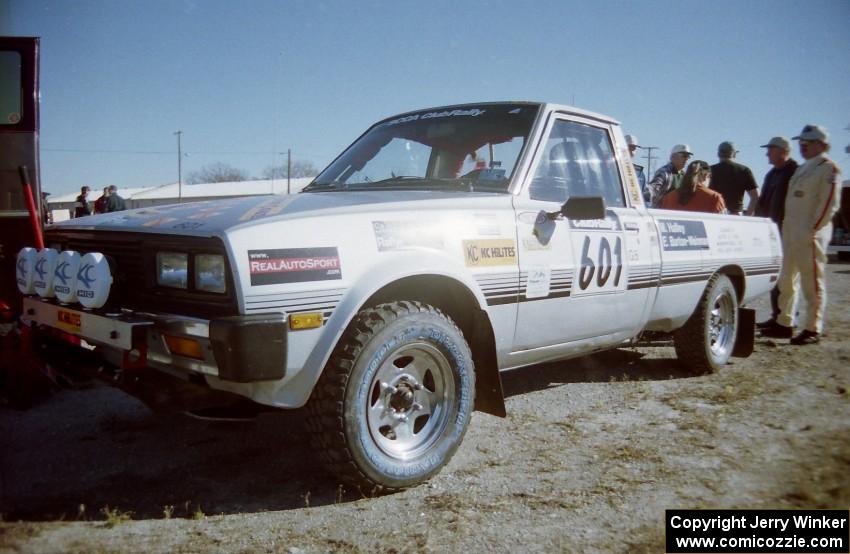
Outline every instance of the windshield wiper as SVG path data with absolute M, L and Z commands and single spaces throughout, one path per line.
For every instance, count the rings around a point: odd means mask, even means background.
M 349 185 L 353 189 L 369 189 L 373 188 L 382 189 L 426 189 L 455 190 L 459 189 L 464 190 L 471 190 L 471 184 L 463 180 L 451 179 L 444 179 L 410 176 L 396 176 L 376 181 L 367 181 Z
M 346 188 L 346 184 L 335 181 L 328 182 L 315 182 L 311 183 L 302 189 L 302 192 L 306 192 L 318 190 L 324 190 L 342 188 Z
M 432 179 L 416 176 L 398 175 L 376 181 L 365 181 L 361 183 L 356 183 L 355 186 L 364 186 L 366 187 L 392 185 L 404 182 L 420 181 L 427 182 L 432 181 Z

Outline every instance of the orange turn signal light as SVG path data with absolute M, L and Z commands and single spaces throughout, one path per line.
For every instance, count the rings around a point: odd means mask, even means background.
M 200 360 L 204 360 L 204 357 L 201 345 L 197 340 L 188 338 L 169 335 L 163 335 L 167 346 L 171 353 Z
M 323 317 L 322 313 L 300 313 L 298 314 L 293 314 L 289 316 L 289 326 L 291 330 L 298 330 L 318 328 L 322 326 L 323 321 Z

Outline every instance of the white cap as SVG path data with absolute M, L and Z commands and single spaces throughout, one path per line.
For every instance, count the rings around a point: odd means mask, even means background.
M 792 137 L 792 140 L 809 140 L 807 141 L 816 140 L 825 143 L 829 143 L 829 136 L 827 132 L 823 127 L 816 125 L 810 125 L 805 126 L 801 132 L 800 135 Z
M 689 155 L 693 155 L 694 154 L 690 151 L 690 147 L 686 144 L 677 144 L 672 147 L 671 152 L 670 151 L 671 156 L 678 153 L 685 153 Z
M 627 134 L 626 136 L 625 134 L 625 140 L 628 146 L 639 146 L 639 142 L 637 137 L 636 136 L 631 134 Z

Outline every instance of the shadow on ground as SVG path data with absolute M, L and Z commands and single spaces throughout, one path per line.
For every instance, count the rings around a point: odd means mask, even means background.
M 506 397 L 514 396 L 572 383 L 591 383 L 621 381 L 651 381 L 690 378 L 695 377 L 694 373 L 685 369 L 675 357 L 648 357 L 647 353 L 655 349 L 616 349 L 566 361 L 562 361 L 509 371 L 502 374 L 503 391 Z
M 280 510 L 342 502 L 362 497 L 359 493 L 345 492 L 324 472 L 311 452 L 297 412 L 268 413 L 249 423 L 202 422 L 180 415 L 158 416 L 117 391 L 98 387 L 96 391 L 63 391 L 48 402 L 28 412 L 0 411 L 0 420 L 18 419 L 16 428 L 2 440 L 8 447 L 0 457 L 0 512 L 6 521 L 104 519 L 107 507 L 116 514 L 130 512 L 133 519 L 181 517 Z M 30 417 L 35 410 L 53 412 L 49 418 Z M 99 411 L 85 397 L 94 392 Z M 2 431 L 7 433 L 9 425 L 2 425 Z
M 205 422 L 179 415 L 159 416 L 120 391 L 98 384 L 88 390 L 64 390 L 37 407 L 23 412 L 0 407 L 0 439 L 4 442 L 0 458 L 0 513 L 6 521 L 25 521 L 105 519 L 107 507 L 114 515 L 129 512 L 133 519 L 150 519 L 283 510 L 353 501 L 372 492 L 343 490 L 322 468 L 310 447 L 300 411 L 263 413 L 255 421 L 244 423 Z M 621 349 L 563 362 L 545 364 L 504 373 L 503 378 L 505 396 L 513 396 L 571 383 L 670 379 L 694 376 L 682 370 L 674 358 L 648 359 L 642 351 Z

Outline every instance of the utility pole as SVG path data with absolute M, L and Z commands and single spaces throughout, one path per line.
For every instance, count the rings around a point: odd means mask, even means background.
M 638 146 L 642 149 L 647 150 L 647 154 L 643 157 L 647 160 L 647 171 L 646 175 L 648 180 L 652 178 L 652 170 L 651 165 L 652 161 L 658 158 L 652 155 L 653 150 L 659 149 L 659 147 L 651 146 Z
M 287 194 L 289 195 L 291 192 L 291 149 L 288 149 L 287 152 Z
M 182 151 L 181 142 L 182 130 L 179 130 L 173 133 L 173 134 L 177 136 L 178 170 L 178 203 L 182 202 Z

